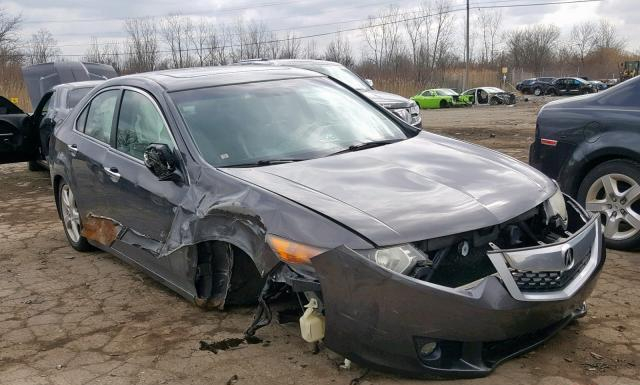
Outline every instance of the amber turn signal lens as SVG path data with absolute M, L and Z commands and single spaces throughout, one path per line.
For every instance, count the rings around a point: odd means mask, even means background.
M 278 257 L 278 258 L 287 263 L 296 264 L 309 264 L 311 259 L 326 250 L 298 243 L 273 235 L 267 235 L 267 242 Z

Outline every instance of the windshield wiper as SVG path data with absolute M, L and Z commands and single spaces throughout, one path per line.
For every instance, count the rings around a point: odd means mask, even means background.
M 289 163 L 307 160 L 308 159 L 289 158 L 284 159 L 273 159 L 257 160 L 259 161 L 245 163 L 228 165 L 229 166 L 221 166 L 224 167 L 256 167 L 272 165 L 280 164 Z
M 351 145 L 345 149 L 329 154 L 329 156 L 334 155 L 362 150 L 381 146 L 398 142 L 405 139 L 388 139 L 386 140 L 380 140 L 360 143 Z

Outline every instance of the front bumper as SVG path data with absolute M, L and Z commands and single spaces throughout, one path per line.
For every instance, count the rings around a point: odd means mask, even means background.
M 395 273 L 383 268 L 345 247 L 336 248 L 313 258 L 312 263 L 321 283 L 326 321 L 325 343 L 327 347 L 358 363 L 381 370 L 395 372 L 414 377 L 478 377 L 487 375 L 504 360 L 527 351 L 544 342 L 569 322 L 585 313 L 585 300 L 590 295 L 605 259 L 602 237 L 598 218 L 593 218 L 566 243 L 576 248 L 576 253 L 585 252 L 588 260 L 564 290 L 532 294 L 523 293 L 516 284 L 507 263 L 527 265 L 526 253 L 505 255 L 500 251 L 495 251 L 490 257 L 496 265 L 497 273 L 481 280 L 476 286 L 469 288 L 451 288 L 428 283 Z M 537 254 L 547 253 L 551 259 L 558 247 L 564 251 L 563 244 L 538 247 Z M 436 343 L 436 350 L 426 355 L 420 353 L 422 345 Z

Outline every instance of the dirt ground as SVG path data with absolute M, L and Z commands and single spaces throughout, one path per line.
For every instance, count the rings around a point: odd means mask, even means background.
M 369 372 L 359 381 L 351 382 L 364 372 L 364 368 L 339 369 L 340 357 L 324 349 L 314 355 L 313 347 L 299 339 L 296 324 L 273 324 L 257 332 L 262 342 L 215 353 L 199 350 L 200 341 L 217 341 L 230 337 L 240 337 L 252 318 L 253 308 L 237 308 L 222 312 L 200 310 L 130 266 L 103 252 L 77 253 L 68 246 L 55 210 L 47 172 L 28 172 L 25 164 L 0 166 L 0 364 L 0 384 L 351 384 L 394 384 L 419 382 L 376 372 Z M 609 251 L 607 261 L 594 294 L 588 302 L 589 315 L 568 327 L 540 349 L 501 365 L 489 378 L 446 383 L 518 385 L 522 384 L 558 385 L 581 384 L 640 384 L 640 258 L 638 254 Z M 530 102 L 511 107 L 490 107 L 425 111 L 423 116 L 426 129 L 491 147 L 523 160 L 527 158 L 528 146 L 534 134 L 535 115 L 541 104 Z

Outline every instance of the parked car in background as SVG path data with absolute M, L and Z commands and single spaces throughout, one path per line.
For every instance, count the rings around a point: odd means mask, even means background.
M 427 109 L 445 108 L 457 105 L 466 105 L 468 104 L 460 100 L 460 95 L 452 89 L 440 88 L 442 89 L 432 89 L 426 90 L 410 98 L 412 100 L 416 102 L 420 108 Z
M 57 128 L 51 144 L 51 178 L 56 205 L 70 246 L 81 251 L 97 247 L 143 269 L 159 281 L 200 306 L 218 309 L 233 303 L 260 303 L 250 334 L 270 320 L 267 299 L 288 289 L 306 303 L 305 315 L 299 319 L 303 338 L 309 342 L 317 342 L 353 361 L 379 369 L 423 377 L 476 377 L 488 375 L 499 363 L 537 347 L 569 323 L 586 314 L 586 303 L 605 261 L 599 218 L 590 216 L 541 172 L 495 151 L 417 129 L 357 91 L 316 72 L 284 67 L 230 66 L 149 72 L 111 79 L 94 88 Z
M 568 77 L 566 78 L 559 78 L 554 81 L 544 90 L 544 94 L 554 95 L 558 96 L 565 95 L 580 95 L 598 92 L 598 88 L 586 80 L 575 77 Z
M 593 85 L 599 91 L 601 91 L 606 89 L 609 87 L 604 82 L 597 80 L 593 80 L 588 82 Z
M 238 63 L 244 65 L 266 65 L 285 66 L 295 68 L 300 68 L 314 71 L 334 78 L 352 88 L 356 89 L 375 102 L 390 110 L 402 119 L 413 126 L 418 127 L 422 127 L 422 120 L 418 105 L 413 101 L 398 95 L 373 89 L 373 82 L 368 79 L 363 79 L 341 64 L 336 62 L 320 60 L 296 59 L 283 59 L 271 60 L 257 59 L 255 60 L 246 60 Z
M 530 164 L 558 181 L 563 191 L 574 197 L 589 211 L 598 215 L 604 225 L 604 235 L 609 247 L 621 249 L 635 249 L 640 247 L 640 130 L 640 78 L 634 78 L 597 94 L 556 101 L 546 104 L 538 113 L 535 138 L 530 150 Z
M 33 114 L 28 114 L 5 98 L 0 99 L 0 158 L 15 161 L 28 161 L 29 169 L 33 171 L 48 167 L 47 160 L 49 145 L 49 139 L 56 125 L 60 124 L 74 107 L 88 92 L 105 79 L 115 77 L 116 73 L 111 66 L 103 64 L 73 62 L 47 63 L 24 67 L 22 71 L 32 105 L 35 106 Z
M 529 79 L 530 81 L 521 85 L 520 90 L 523 94 L 532 94 L 536 96 L 543 95 L 549 87 L 555 80 L 555 78 L 545 77 L 540 78 Z
M 481 87 L 467 90 L 462 93 L 459 99 L 462 102 L 478 105 L 511 105 L 516 103 L 516 98 L 515 94 L 495 87 Z

